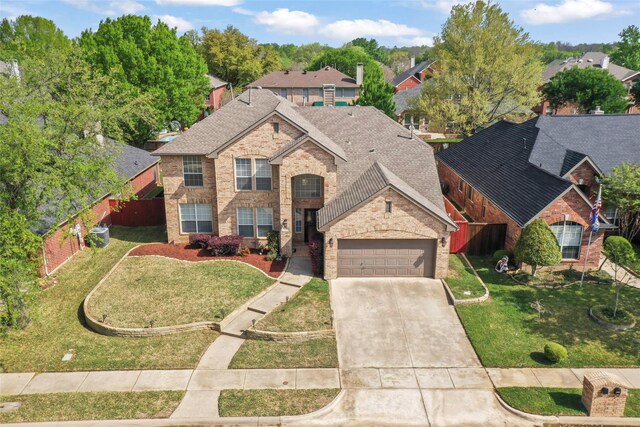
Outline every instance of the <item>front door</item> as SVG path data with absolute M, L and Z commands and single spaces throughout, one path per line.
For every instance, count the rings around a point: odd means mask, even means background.
M 311 239 L 318 233 L 317 228 L 317 213 L 318 209 L 304 209 L 304 242 L 307 243 Z

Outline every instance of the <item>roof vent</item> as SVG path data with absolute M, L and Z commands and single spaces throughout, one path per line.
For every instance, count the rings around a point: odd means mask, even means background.
M 305 70 L 307 69 L 303 70 L 302 74 L 307 74 L 307 70 Z
M 350 117 L 353 117 L 354 115 L 353 111 L 349 111 L 348 114 Z
M 325 69 L 325 71 L 328 71 L 330 68 L 330 66 L 326 66 Z
M 527 147 L 527 140 L 525 136 L 523 139 L 523 147 L 526 151 Z
M 583 59 L 578 59 L 577 61 L 578 63 L 582 63 L 583 61 Z
M 289 70 L 285 70 L 284 72 L 285 76 L 287 74 L 289 74 Z
M 593 61 L 593 59 L 592 58 L 588 58 L 587 61 L 588 62 L 592 63 Z
M 139 163 L 137 160 L 135 161 L 134 162 L 135 165 L 139 165 Z
M 590 114 L 595 115 L 604 115 L 605 113 L 601 108 L 600 106 L 596 106 L 596 109 L 590 111 Z
M 375 153 L 376 149 L 375 151 L 375 148 L 371 148 L 370 150 L 369 148 L 369 153 Z

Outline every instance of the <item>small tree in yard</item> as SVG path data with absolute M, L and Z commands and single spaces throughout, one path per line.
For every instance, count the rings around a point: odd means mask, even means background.
M 603 197 L 606 201 L 608 205 L 616 207 L 618 211 L 617 216 L 619 220 L 620 234 L 628 240 L 633 241 L 640 231 L 640 166 L 628 163 L 623 163 L 618 166 L 614 167 L 611 173 L 603 178 Z
M 635 253 L 631 244 L 628 240 L 620 236 L 609 236 L 604 243 L 604 249 L 603 251 L 606 257 L 611 261 L 614 272 L 614 284 L 616 287 L 616 294 L 613 312 L 613 317 L 615 318 L 617 314 L 619 302 L 619 298 L 621 289 L 624 284 L 624 278 L 627 274 L 618 281 L 618 273 L 625 271 L 623 266 L 632 263 L 635 257 Z
M 531 265 L 532 271 L 532 275 L 535 276 L 537 271 L 537 266 L 550 266 L 561 262 L 561 252 L 556 238 L 544 219 L 537 219 L 524 228 L 515 246 L 515 254 L 518 260 L 522 261 Z

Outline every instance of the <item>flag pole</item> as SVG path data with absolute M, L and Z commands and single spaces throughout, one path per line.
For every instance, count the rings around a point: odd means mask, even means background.
M 601 207 L 601 203 L 602 185 L 600 184 L 597 196 L 592 209 L 591 218 L 590 231 L 587 249 L 582 272 L 580 282 L 582 286 L 586 270 L 589 255 L 593 232 L 599 230 L 599 222 L 598 218 L 600 211 Z
M 585 259 L 581 276 L 580 282 L 582 285 L 584 278 L 587 264 L 590 251 L 590 247 L 593 233 L 593 229 L 591 226 L 591 231 L 590 231 L 587 249 Z

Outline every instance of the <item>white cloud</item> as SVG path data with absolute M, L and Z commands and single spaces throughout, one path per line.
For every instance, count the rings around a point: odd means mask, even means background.
M 229 7 L 238 5 L 242 3 L 242 0 L 155 0 L 157 4 L 164 5 L 175 5 L 198 6 L 224 6 Z
M 153 15 L 152 18 L 154 21 L 159 20 L 167 24 L 171 28 L 176 28 L 177 32 L 182 33 L 186 31 L 190 30 L 194 28 L 193 24 L 186 20 L 182 18 L 171 15 Z
M 317 17 L 309 13 L 301 11 L 290 10 L 286 8 L 281 8 L 271 12 L 262 11 L 256 14 L 254 20 L 256 23 L 267 26 L 269 29 L 286 34 L 312 34 L 316 29 L 319 24 Z
M 239 14 L 248 16 L 252 16 L 256 15 L 256 12 L 253 11 L 245 8 L 239 7 L 235 7 L 231 10 L 234 12 Z
M 340 20 L 327 25 L 321 29 L 321 33 L 327 37 L 344 41 L 348 41 L 360 37 L 392 37 L 415 36 L 423 36 L 422 30 L 404 25 L 385 20 L 354 19 L 356 20 Z
M 587 19 L 601 15 L 611 14 L 615 12 L 614 5 L 606 1 L 598 0 L 562 0 L 559 4 L 553 5 L 542 3 L 538 3 L 532 8 L 521 11 L 521 15 L 524 20 L 531 24 L 550 24 L 581 20 Z
M 134 14 L 146 9 L 144 5 L 133 0 L 114 0 L 103 3 L 98 3 L 91 0 L 64 0 L 64 2 L 77 8 L 101 15 L 114 16 L 125 14 Z
M 433 46 L 433 37 L 425 36 L 415 36 L 417 37 L 404 38 L 406 37 L 401 37 L 397 39 L 398 43 L 398 46 L 402 47 L 403 46 Z
M 466 4 L 470 3 L 475 0 L 423 0 L 419 3 L 425 8 L 430 9 L 434 9 L 438 10 L 442 12 L 449 13 L 453 7 L 453 6 L 461 4 Z

